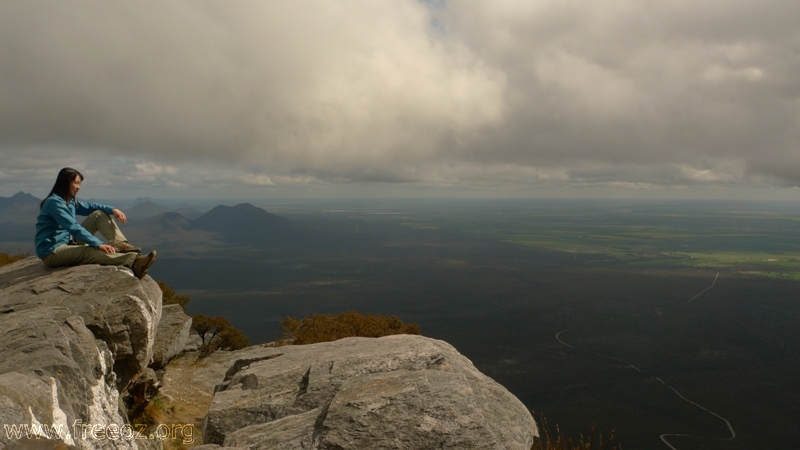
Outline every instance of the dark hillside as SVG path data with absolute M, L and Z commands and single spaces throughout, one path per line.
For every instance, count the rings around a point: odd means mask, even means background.
M 126 215 L 130 218 L 147 218 L 157 216 L 170 211 L 171 210 L 150 200 L 137 204 L 126 211 Z
M 151 217 L 146 220 L 141 222 L 142 226 L 149 228 L 159 229 L 165 231 L 177 231 L 190 229 L 192 226 L 191 222 L 186 218 L 180 214 L 175 212 L 164 212 L 164 213 Z
M 13 208 L 18 207 L 27 208 L 31 206 L 37 206 L 41 200 L 35 197 L 30 194 L 20 191 L 11 197 L 0 197 L 0 210 L 4 210 L 9 208 Z
M 34 223 L 38 214 L 40 200 L 30 194 L 22 192 L 18 192 L 11 197 L 0 197 L 0 222 L 11 222 L 17 224 L 29 224 Z
M 298 225 L 289 220 L 270 213 L 249 203 L 244 203 L 231 207 L 219 205 L 192 222 L 193 227 L 202 230 L 215 232 L 221 240 L 241 244 L 247 244 L 268 243 L 272 245 L 283 242 L 290 239 L 299 237 L 302 233 Z

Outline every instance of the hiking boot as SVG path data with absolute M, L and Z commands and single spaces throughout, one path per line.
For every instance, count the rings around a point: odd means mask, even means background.
M 117 253 L 137 253 L 137 254 L 141 252 L 141 248 L 133 246 L 126 241 L 122 241 L 112 245 Z
M 145 256 L 137 256 L 134 261 L 131 267 L 133 273 L 138 279 L 142 279 L 147 273 L 149 268 L 155 261 L 157 257 L 157 252 L 154 250 Z

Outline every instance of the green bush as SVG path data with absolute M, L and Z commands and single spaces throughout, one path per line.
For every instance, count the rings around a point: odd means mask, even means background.
M 332 341 L 348 337 L 379 337 L 400 334 L 409 334 L 420 335 L 419 326 L 413 323 L 406 324 L 396 316 L 388 316 L 368 314 L 364 315 L 354 311 L 333 315 L 315 314 L 299 320 L 289 316 L 281 322 L 281 328 L 284 335 L 284 339 L 296 345 L 300 345 Z

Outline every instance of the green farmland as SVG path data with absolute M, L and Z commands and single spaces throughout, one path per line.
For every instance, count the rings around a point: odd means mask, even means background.
M 598 261 L 631 267 L 691 267 L 730 270 L 745 275 L 784 279 L 800 279 L 800 209 L 796 204 L 708 205 L 700 203 L 682 203 L 679 208 L 675 203 L 649 204 L 633 202 L 601 205 L 578 201 L 566 204 L 551 205 L 546 202 L 515 208 L 500 203 L 491 215 L 477 216 L 471 211 L 464 211 L 462 216 L 452 214 L 444 215 L 430 214 L 404 225 L 415 228 L 437 229 L 520 245 L 596 256 Z

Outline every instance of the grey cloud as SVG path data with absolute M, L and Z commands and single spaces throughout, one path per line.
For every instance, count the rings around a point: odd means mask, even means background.
M 99 183 L 183 187 L 200 183 L 266 188 L 287 183 L 400 183 L 436 186 L 517 184 L 628 183 L 632 186 L 722 185 L 772 182 L 778 185 L 800 183 L 800 78 L 800 9 L 788 1 L 567 2 L 471 1 L 425 3 L 413 0 L 393 2 L 286 3 L 262 2 L 4 2 L 0 4 L 0 148 L 6 161 L 0 173 L 0 184 L 43 178 L 30 155 L 50 155 L 56 147 L 73 158 L 50 159 L 50 166 L 85 164 Z
M 459 132 L 500 117 L 502 73 L 482 68 L 467 49 L 431 41 L 427 9 L 417 2 L 332 4 L 244 2 L 231 3 L 191 2 L 142 2 L 130 3 L 83 2 L 76 4 L 3 3 L 0 27 L 0 52 L 5 68 L 0 79 L 0 129 L 6 145 L 80 145 L 176 163 L 188 157 L 292 170 L 330 170 L 344 177 L 353 163 L 372 165 L 375 172 L 386 171 L 381 165 L 396 163 L 417 164 L 416 158 L 435 151 L 435 144 L 441 132 Z
M 800 63 L 797 26 L 798 11 L 789 1 L 758 4 L 739 2 L 593 2 L 589 3 L 537 2 L 527 13 L 517 6 L 505 9 L 511 2 L 458 2 L 462 8 L 450 15 L 449 27 L 490 62 L 505 68 L 511 86 L 506 104 L 513 105 L 506 126 L 475 147 L 473 157 L 484 162 L 488 156 L 482 149 L 491 142 L 510 159 L 523 163 L 554 163 L 585 162 L 666 165 L 680 163 L 700 166 L 708 159 L 739 159 L 752 166 L 766 159 L 778 159 L 797 151 L 799 114 L 797 96 L 800 83 L 795 76 Z

